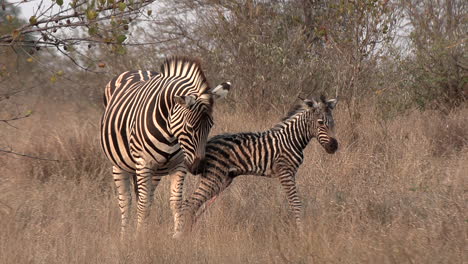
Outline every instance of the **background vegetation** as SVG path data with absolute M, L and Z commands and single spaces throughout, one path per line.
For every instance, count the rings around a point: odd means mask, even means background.
M 466 201 L 468 161 L 467 52 L 467 2 L 455 0 L 425 1 L 372 0 L 366 1 L 259 1 L 179 0 L 156 2 L 138 7 L 138 12 L 125 13 L 134 2 L 108 1 L 85 9 L 82 27 L 67 26 L 66 19 L 57 31 L 24 32 L 13 43 L 10 38 L 18 28 L 37 30 L 28 17 L 20 16 L 21 5 L 3 1 L 0 13 L 0 183 L 0 263 L 149 262 L 272 263 L 466 263 L 467 215 Z M 163 57 L 173 54 L 200 56 L 211 84 L 230 79 L 234 86 L 228 99 L 217 105 L 213 134 L 241 131 L 256 131 L 270 128 L 289 110 L 298 96 L 306 97 L 323 93 L 341 98 L 335 113 L 340 151 L 329 156 L 313 141 L 306 152 L 306 160 L 298 175 L 299 191 L 305 203 L 306 235 L 297 237 L 284 194 L 275 180 L 244 177 L 237 180 L 207 211 L 190 238 L 179 242 L 171 239 L 171 218 L 168 203 L 168 183 L 165 179 L 157 190 L 150 223 L 151 230 L 140 241 L 131 236 L 119 244 L 119 211 L 108 164 L 99 147 L 99 119 L 102 112 L 102 92 L 106 82 L 116 74 L 127 69 L 158 69 Z M 187 194 L 192 191 L 198 177 L 187 177 Z M 45 44 L 44 35 L 61 40 L 58 44 Z M 96 12 L 96 17 L 89 18 L 88 10 Z M 21 157 L 18 153 L 36 158 Z

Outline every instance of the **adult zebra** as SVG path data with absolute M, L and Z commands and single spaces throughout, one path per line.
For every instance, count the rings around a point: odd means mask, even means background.
M 254 175 L 278 178 L 286 193 L 290 207 L 294 214 L 298 228 L 302 232 L 301 214 L 302 206 L 296 190 L 295 177 L 297 171 L 303 160 L 303 151 L 312 138 L 316 137 L 321 146 L 330 154 L 335 153 L 338 147 L 338 141 L 333 137 L 334 125 L 332 110 L 337 103 L 336 99 L 327 100 L 322 95 L 319 100 L 304 100 L 299 104 L 279 123 L 269 130 L 257 133 L 224 134 L 213 137 L 207 142 L 206 155 L 198 169 L 201 174 L 201 179 L 196 189 L 190 197 L 183 203 L 181 215 L 174 237 L 179 237 L 191 227 L 193 219 L 199 208 L 208 200 L 217 195 L 230 185 L 234 178 L 241 175 Z
M 171 174 L 171 207 L 176 224 L 179 216 L 178 212 L 182 197 L 183 180 L 187 170 L 194 171 L 205 154 L 205 147 L 208 135 L 213 123 L 212 118 L 212 111 L 214 100 L 226 96 L 230 88 L 230 84 L 226 82 L 211 90 L 198 61 L 183 57 L 171 57 L 162 64 L 160 73 L 144 71 L 125 72 L 110 81 L 105 90 L 104 103 L 106 108 L 101 121 L 101 144 L 105 154 L 113 165 L 113 176 L 118 192 L 119 206 L 121 210 L 121 233 L 124 234 L 129 218 L 129 211 L 131 207 L 131 181 L 133 180 L 137 201 L 137 231 L 141 227 L 148 215 L 154 191 L 163 175 Z

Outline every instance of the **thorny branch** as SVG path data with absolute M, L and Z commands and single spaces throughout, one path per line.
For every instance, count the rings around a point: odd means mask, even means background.
M 146 7 L 155 1 L 153 0 L 143 0 L 132 3 L 124 3 L 124 1 L 117 1 L 113 3 L 94 8 L 88 1 L 79 0 L 72 2 L 71 7 L 62 9 L 54 13 L 52 10 L 55 7 L 61 7 L 56 3 L 52 2 L 47 8 L 43 8 L 43 1 L 40 2 L 37 7 L 36 15 L 30 18 L 28 23 L 13 30 L 11 33 L 0 36 L 0 46 L 8 46 L 16 44 L 31 46 L 56 46 L 73 41 L 97 42 L 109 44 L 117 43 L 122 45 L 126 44 L 112 40 L 102 38 L 97 34 L 93 37 L 89 38 L 85 37 L 81 38 L 63 36 L 64 34 L 58 36 L 57 31 L 63 29 L 78 29 L 76 28 L 88 29 L 92 26 L 97 26 L 99 22 L 103 22 L 127 19 L 131 21 L 141 16 L 145 16 L 142 11 Z M 23 36 L 41 33 L 41 38 L 36 38 L 34 41 Z M 16 5 L 22 5 L 19 1 Z M 52 13 L 52 15 L 45 15 L 48 13 Z

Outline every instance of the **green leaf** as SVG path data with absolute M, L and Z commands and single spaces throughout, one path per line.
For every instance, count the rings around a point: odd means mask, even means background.
M 125 47 L 124 47 L 121 45 L 118 45 L 114 46 L 114 51 L 118 54 L 122 55 L 126 54 L 126 50 Z
M 127 38 L 125 35 L 118 35 L 116 39 L 119 44 L 123 43 Z
M 33 25 L 37 24 L 37 20 L 36 16 L 32 16 L 29 18 L 29 22 L 32 26 Z
M 98 30 L 96 26 L 93 26 L 88 29 L 88 34 L 92 36 L 97 34 L 98 32 Z
M 119 10 L 123 12 L 127 6 L 126 5 L 124 2 L 120 2 L 118 5 Z
M 54 83 L 57 81 L 57 77 L 55 74 L 51 76 L 50 79 L 51 82 Z
M 56 0 L 56 3 L 60 6 L 64 5 L 63 4 L 63 0 Z
M 6 18 L 9 23 L 12 23 L 14 19 L 15 18 L 11 15 L 10 14 L 6 15 Z
M 27 117 L 31 115 L 32 115 L 33 111 L 32 110 L 28 110 L 25 112 L 25 116 Z
M 88 11 L 87 9 L 86 15 L 88 20 L 94 20 L 97 16 L 97 12 L 95 10 L 89 9 Z

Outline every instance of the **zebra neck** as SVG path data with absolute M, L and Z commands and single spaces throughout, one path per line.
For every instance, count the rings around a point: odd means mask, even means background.
M 313 137 L 313 134 L 309 131 L 312 131 L 312 126 L 307 113 L 301 113 L 298 115 L 296 115 L 288 119 L 277 125 L 273 131 L 282 135 L 282 137 L 287 145 L 291 146 L 295 149 L 302 150 L 306 148 L 306 147 Z
M 173 98 L 171 97 L 166 97 L 164 93 L 158 93 L 153 96 L 153 98 L 148 102 L 150 114 L 155 122 L 151 122 L 152 126 L 153 134 L 157 134 L 164 138 L 164 141 L 169 145 L 175 143 L 176 139 L 170 127 L 170 120 L 174 105 Z M 163 140 L 161 137 L 160 140 Z
M 167 89 L 166 93 L 171 96 L 169 97 L 188 95 L 198 95 L 202 94 L 201 87 L 197 85 L 195 81 L 188 77 L 177 77 L 179 78 L 175 78 L 167 80 L 165 87 L 166 90 Z

